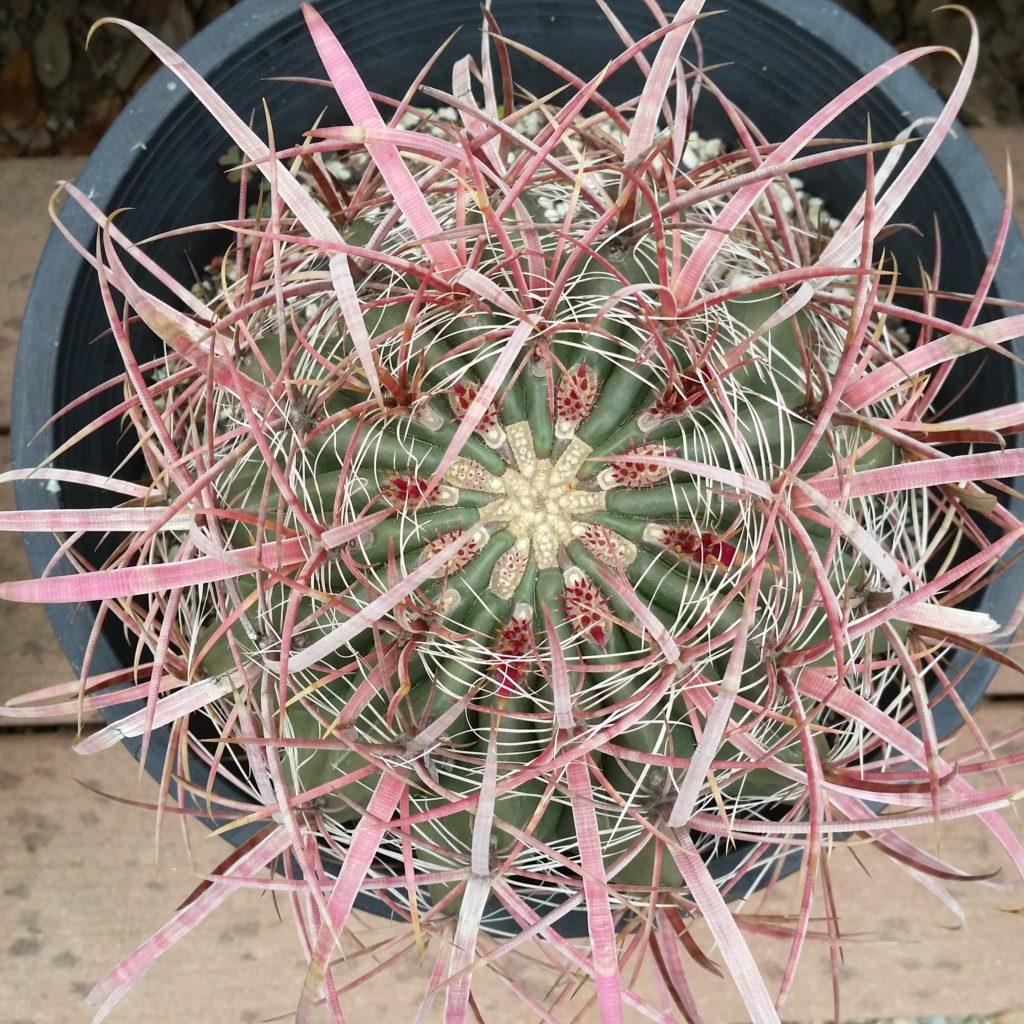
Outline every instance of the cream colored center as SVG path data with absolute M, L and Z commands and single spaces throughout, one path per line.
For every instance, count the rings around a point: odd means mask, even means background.
M 605 507 L 605 492 L 579 490 L 574 487 L 578 472 L 591 449 L 575 437 L 556 461 L 536 458 L 533 453 L 533 440 L 525 423 L 512 425 L 507 432 L 516 457 L 518 469 L 508 468 L 496 482 L 502 494 L 481 510 L 482 522 L 504 522 L 517 539 L 528 543 L 539 568 L 556 567 L 559 548 L 571 542 L 574 523 Z

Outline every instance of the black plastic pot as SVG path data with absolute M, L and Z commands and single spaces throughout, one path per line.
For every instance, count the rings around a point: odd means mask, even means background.
M 780 139 L 854 79 L 892 54 L 890 47 L 828 0 L 729 0 L 727 13 L 703 21 L 700 30 L 706 64 L 730 63 L 714 72 L 714 81 L 749 114 L 769 139 Z M 104 211 L 130 207 L 117 223 L 131 237 L 142 238 L 174 226 L 234 216 L 237 196 L 216 162 L 230 144 L 214 121 L 170 74 L 162 71 L 129 104 L 95 151 L 77 183 Z M 42 424 L 71 399 L 114 374 L 120 365 L 112 342 L 104 338 L 105 320 L 92 272 L 55 231 L 45 247 L 24 318 L 15 379 L 12 443 L 15 466 L 32 467 L 98 412 L 87 405 L 49 427 Z M 261 124 L 260 98 L 267 97 L 279 146 L 310 125 L 325 104 L 337 115 L 329 91 L 266 79 L 274 75 L 323 76 L 295 0 L 245 0 L 193 40 L 182 53 L 241 115 Z M 906 231 L 886 240 L 904 269 L 931 264 L 933 214 L 943 239 L 945 288 L 970 291 L 982 273 L 1003 200 L 978 151 L 961 128 L 949 139 L 899 216 L 923 229 L 923 238 Z M 464 26 L 439 68 L 479 48 L 477 0 L 400 0 L 370 5 L 351 0 L 325 0 L 315 5 L 338 34 L 372 90 L 396 97 L 454 27 Z M 493 11 L 504 34 L 553 56 L 586 78 L 595 73 L 622 47 L 593 0 L 494 0 Z M 828 129 L 832 136 L 864 137 L 869 116 L 874 138 L 892 137 L 912 118 L 938 113 L 941 102 L 913 71 L 902 71 Z M 1024 371 L 1001 360 L 988 360 L 963 401 L 963 411 L 1024 399 Z M 151 247 L 151 253 L 185 280 L 224 244 L 211 233 L 208 239 L 170 240 Z M 806 177 L 809 188 L 841 212 L 859 195 L 862 168 L 852 161 Z M 88 610 L 62 605 L 48 608 L 49 618 L 73 666 L 81 667 L 93 619 Z M 121 459 L 116 427 L 71 451 L 60 464 L 109 472 Z M 26 482 L 18 487 L 18 503 L 25 508 L 77 507 L 95 501 L 94 493 L 66 486 L 55 494 L 38 482 Z M 977 606 L 1000 620 L 1024 590 L 1024 568 L 1018 565 L 990 585 Z M 1024 243 L 1014 229 L 992 292 L 998 296 L 1024 296 Z M 975 706 L 992 676 L 993 665 L 956 656 L 950 674 L 964 673 L 958 692 L 968 706 Z M 95 672 L 121 667 L 128 656 L 123 637 L 115 629 L 103 635 L 92 659 Z M 641 0 L 619 0 L 610 4 L 635 37 L 655 27 Z M 702 134 L 730 136 L 729 126 L 707 96 L 695 121 Z M 639 92 L 643 84 L 634 66 L 607 82 L 606 94 L 623 99 Z M 516 60 L 516 80 L 538 94 L 553 85 L 530 61 Z M 64 221 L 83 244 L 90 248 L 95 230 L 83 213 L 67 204 Z M 56 549 L 52 539 L 34 535 L 27 544 L 33 571 L 40 572 Z M 959 724 L 959 715 L 948 699 L 935 710 L 939 732 L 945 736 Z M 147 767 L 158 775 L 165 753 L 159 736 L 151 746 Z M 565 934 L 586 933 L 582 914 L 563 918 Z M 975 367 L 965 362 L 952 386 L 965 382 Z M 377 900 L 363 896 L 361 907 L 386 913 Z M 237 843 L 248 837 L 241 828 L 228 834 Z M 439 70 L 431 84 L 451 86 Z M 712 866 L 723 875 L 731 865 L 725 860 Z M 1024 514 L 1024 502 L 1014 501 L 1015 514 Z

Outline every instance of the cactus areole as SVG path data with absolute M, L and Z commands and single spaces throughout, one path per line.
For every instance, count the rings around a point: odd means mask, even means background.
M 454 927 L 453 977 L 488 933 L 589 934 L 603 1017 L 613 1021 L 622 989 L 601 973 L 617 929 L 705 915 L 737 976 L 747 965 L 723 898 L 765 880 L 787 857 L 811 871 L 805 853 L 889 793 L 885 765 L 903 774 L 902 803 L 933 808 L 962 791 L 939 788 L 933 704 L 955 686 L 958 651 L 981 652 L 998 625 L 974 598 L 1015 536 L 1016 518 L 992 493 L 1020 471 L 1010 410 L 975 421 L 980 404 L 949 412 L 952 356 L 983 347 L 998 366 L 1013 324 L 971 335 L 986 298 L 981 286 L 942 315 L 902 273 L 897 210 L 956 113 L 945 105 L 923 141 L 814 142 L 915 55 L 893 57 L 779 136 L 762 135 L 738 101 L 684 59 L 704 5 L 688 0 L 674 19 L 628 36 L 592 79 L 576 79 L 566 54 L 527 55 L 565 89 L 535 94 L 514 81 L 501 5 L 494 5 L 479 61 L 444 50 L 450 85 L 381 101 L 318 13 L 304 7 L 307 28 L 346 117 L 320 120 L 299 137 L 254 132 L 201 78 L 141 29 L 134 29 L 214 115 L 235 147 L 241 195 L 195 285 L 158 268 L 81 190 L 70 197 L 99 227 L 99 246 L 82 251 L 98 270 L 121 404 L 87 428 L 87 443 L 120 418 L 136 432 L 118 509 L 52 517 L 48 529 L 118 532 L 100 570 L 79 553 L 74 577 L 10 585 L 6 596 L 101 603 L 106 624 L 128 631 L 142 669 L 105 680 L 119 719 L 82 749 L 133 738 L 147 751 L 155 729 L 171 723 L 191 785 L 205 803 L 203 775 L 233 784 L 234 803 L 210 806 L 247 824 L 246 857 L 290 855 L 288 878 L 326 893 L 299 1015 L 322 983 L 333 940 L 355 902 L 424 927 Z M 859 169 L 860 195 L 832 216 L 802 177 L 826 182 L 832 165 Z M 730 126 L 726 144 L 693 133 L 696 95 Z M 465 1011 L 464 973 L 448 987 L 449 1019 Z M 54 469 L 57 487 L 112 485 Z M 137 344 L 148 331 L 161 342 L 152 358 Z M 640 68 L 640 91 L 612 87 Z M 755 1019 L 771 1020 L 754 985 Z

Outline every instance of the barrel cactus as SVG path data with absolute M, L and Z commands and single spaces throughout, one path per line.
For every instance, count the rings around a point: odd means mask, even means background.
M 869 801 L 902 804 L 907 822 L 1004 804 L 1011 792 L 950 780 L 930 722 L 929 697 L 948 688 L 943 657 L 956 646 L 985 651 L 993 620 L 956 605 L 996 570 L 1020 526 L 979 484 L 1023 471 L 1016 451 L 984 448 L 1019 426 L 1019 408 L 942 421 L 937 393 L 955 356 L 1016 337 L 1014 320 L 974 329 L 982 288 L 958 325 L 919 310 L 878 240 L 954 117 L 957 96 L 896 174 L 902 140 L 803 150 L 839 112 L 919 54 L 897 56 L 784 141 L 768 145 L 708 80 L 703 87 L 731 113 L 741 142 L 733 151 L 690 132 L 690 77 L 678 55 L 703 4 L 688 0 L 671 23 L 633 43 L 592 83 L 541 57 L 576 89 L 553 99 L 521 99 L 508 76 L 506 40 L 486 36 L 482 75 L 467 57 L 455 63 L 453 93 L 378 107 L 319 15 L 305 7 L 310 32 L 352 124 L 314 127 L 299 145 L 275 152 L 158 41 L 133 28 L 215 114 L 239 148 L 248 216 L 227 225 L 233 243 L 192 288 L 164 279 L 179 301 L 168 304 L 125 269 L 126 238 L 71 185 L 67 190 L 103 227 L 95 263 L 124 365 L 122 414 L 136 430 L 147 474 L 118 509 L 36 518 L 36 529 L 128 531 L 101 571 L 80 560 L 78 576 L 4 584 L 5 597 L 102 602 L 135 636 L 151 667 L 106 704 L 146 697 L 146 706 L 79 744 L 86 752 L 172 722 L 182 751 L 251 796 L 240 817 L 269 827 L 224 867 L 218 892 L 290 850 L 302 878 L 293 891 L 311 936 L 300 1022 L 321 996 L 342 1020 L 328 961 L 360 892 L 422 932 L 453 935 L 440 954 L 448 1021 L 466 1018 L 473 959 L 523 930 L 546 936 L 569 966 L 593 977 L 603 1021 L 620 1020 L 623 1004 L 668 1020 L 632 989 L 618 962 L 641 935 L 670 986 L 683 968 L 664 945 L 688 915 L 704 915 L 756 1021 L 775 1020 L 777 997 L 769 996 L 725 901 L 794 851 L 812 880 L 822 843 L 857 824 L 911 864 L 927 866 Z M 798 174 L 841 157 L 865 163 L 864 199 L 842 222 L 804 190 Z M 146 944 L 93 994 L 106 1009 L 182 928 L 180 920 Z M 602 81 L 658 44 L 641 98 L 619 107 L 601 96 Z M 163 340 L 158 358 L 141 364 L 130 343 L 139 323 Z M 576 915 L 591 944 L 585 957 L 560 936 Z M 791 931 L 795 956 L 811 920 L 809 891 Z M 213 909 L 203 895 L 181 913 L 190 925 Z

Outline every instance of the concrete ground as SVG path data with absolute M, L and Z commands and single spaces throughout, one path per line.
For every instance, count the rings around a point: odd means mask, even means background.
M 155 787 L 123 749 L 85 760 L 71 753 L 72 725 L 26 731 L 0 724 L 0 1024 L 70 1024 L 91 1019 L 83 996 L 110 967 L 165 921 L 196 883 L 196 873 L 217 863 L 228 847 L 196 828 L 191 834 L 195 863 L 190 865 L 175 825 L 156 843 L 149 814 L 99 797 L 87 785 L 143 802 L 155 798 Z M 892 863 L 865 847 L 836 849 L 829 862 L 848 946 L 842 971 L 842 1017 L 847 1022 L 895 1018 L 939 1024 L 1024 1024 L 1024 893 L 981 886 L 957 887 L 967 919 L 964 927 Z M 114 1024 L 139 1021 L 149 1024 L 246 1024 L 290 1016 L 304 973 L 288 912 L 268 897 L 250 891 L 235 898 L 156 965 L 138 988 L 108 1019 Z M 76 174 L 80 160 L 54 158 L 0 163 L 0 463 L 7 463 L 10 381 L 22 309 L 48 225 L 46 205 L 54 180 Z M 70 676 L 39 608 L 0 605 L 0 700 Z M 412 956 L 345 999 L 350 1021 L 411 1021 L 433 958 L 430 951 L 421 964 Z M 832 998 L 827 955 L 811 948 L 784 1014 L 793 1021 L 831 1020 Z M 1006 867 L 998 849 L 978 830 L 955 822 L 941 832 L 941 853 L 964 869 L 981 873 Z M 1024 683 L 1002 672 L 979 716 L 988 734 L 1024 726 Z M 483 1017 L 490 1024 L 526 1021 L 522 1004 L 482 973 L 474 987 Z M 1017 181 L 1024 180 L 1024 132 L 987 129 L 977 138 L 998 173 L 1005 169 L 1008 149 Z M 693 979 L 709 1021 L 740 1022 L 744 1016 L 728 984 L 708 974 Z M 0 578 L 20 578 L 28 569 L 17 538 L 0 534 Z M 797 888 L 783 883 L 765 905 L 754 900 L 750 911 L 784 914 L 796 907 Z M 771 979 L 782 968 L 785 946 L 756 942 L 756 951 Z M 393 926 L 360 916 L 359 938 L 370 946 Z M 534 964 L 523 961 L 523 978 L 542 992 L 549 979 Z M 579 1000 L 581 1024 L 596 1019 L 583 994 Z

